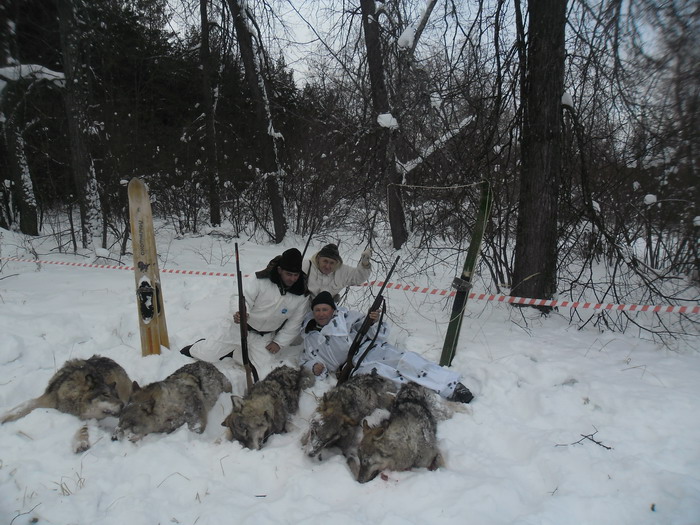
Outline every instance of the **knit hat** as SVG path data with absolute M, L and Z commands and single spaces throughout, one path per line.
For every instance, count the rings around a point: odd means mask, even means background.
M 327 291 L 322 291 L 312 300 L 311 307 L 313 310 L 313 307 L 319 304 L 326 304 L 331 306 L 335 310 L 337 309 L 336 305 L 331 294 Z
M 338 246 L 335 244 L 327 244 L 318 252 L 317 257 L 324 257 L 332 259 L 342 263 L 342 259 L 339 253 Z
M 291 272 L 298 273 L 302 273 L 302 256 L 300 251 L 294 247 L 283 252 L 279 261 L 278 266 L 284 270 Z

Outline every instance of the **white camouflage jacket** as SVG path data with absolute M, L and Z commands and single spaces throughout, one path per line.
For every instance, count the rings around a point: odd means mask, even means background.
M 347 359 L 348 350 L 363 322 L 366 314 L 358 311 L 350 311 L 343 307 L 339 307 L 330 322 L 320 330 L 312 329 L 306 332 L 310 322 L 312 328 L 316 325 L 311 311 L 305 315 L 301 328 L 301 335 L 304 341 L 300 363 L 303 368 L 311 369 L 315 363 L 321 363 L 326 367 L 321 377 L 337 371 Z M 356 354 L 355 360 L 360 357 L 373 338 L 377 331 L 376 324 L 370 327 L 359 350 Z M 389 331 L 387 323 L 383 322 L 380 327 L 379 333 L 375 341 L 378 350 L 386 341 Z
M 287 346 L 298 336 L 298 328 L 305 314 L 309 308 L 309 302 L 306 296 L 289 293 L 282 294 L 277 284 L 266 278 L 260 279 L 254 277 L 249 279 L 245 279 L 243 285 L 247 311 L 249 315 L 248 325 L 259 332 L 273 332 L 279 330 L 272 340 L 283 348 Z M 238 311 L 238 294 L 231 298 L 231 311 Z

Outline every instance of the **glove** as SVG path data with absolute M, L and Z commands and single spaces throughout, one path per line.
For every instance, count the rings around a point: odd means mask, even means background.
M 372 254 L 372 250 L 369 248 L 362 252 L 360 260 L 361 265 L 365 268 L 369 268 L 370 266 L 370 259 Z

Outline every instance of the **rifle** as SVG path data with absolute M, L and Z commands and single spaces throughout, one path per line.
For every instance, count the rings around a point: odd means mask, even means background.
M 239 305 L 240 325 L 241 343 L 242 359 L 246 374 L 247 387 L 249 391 L 253 384 L 259 380 L 258 372 L 250 361 L 248 352 L 247 339 L 248 328 L 247 321 L 247 312 L 245 298 L 243 291 L 242 276 L 240 268 L 238 243 L 235 243 L 235 251 Z
M 383 292 L 395 268 L 400 257 L 398 255 L 388 273 L 386 278 L 377 295 L 353 341 L 349 348 L 347 358 L 344 364 L 338 372 L 338 384 L 341 384 L 349 378 L 354 368 L 352 360 L 359 349 L 368 331 L 372 324 L 372 319 L 369 317 L 372 312 L 377 310 L 382 306 L 384 299 Z M 370 343 L 370 347 L 373 343 L 373 342 Z
M 306 244 L 302 253 L 302 260 L 305 255 L 309 246 L 311 240 L 314 234 L 315 230 L 315 226 L 311 228 L 310 234 L 307 240 Z

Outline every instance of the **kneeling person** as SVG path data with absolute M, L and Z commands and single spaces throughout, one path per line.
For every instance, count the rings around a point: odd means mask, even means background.
M 199 341 L 182 349 L 181 353 L 201 360 L 214 362 L 227 357 L 233 357 L 236 363 L 241 364 L 240 327 L 241 322 L 247 322 L 250 359 L 255 366 L 263 363 L 270 354 L 276 354 L 286 347 L 291 345 L 298 332 L 298 327 L 308 307 L 302 269 L 302 255 L 295 247 L 272 260 L 268 267 L 256 273 L 254 279 L 246 280 L 243 284 L 248 319 L 242 320 L 238 307 L 238 295 L 234 296 L 231 302 L 234 313 L 220 328 L 219 332 L 213 336 Z
M 369 374 L 375 368 L 378 374 L 399 384 L 412 381 L 435 391 L 443 397 L 449 400 L 469 403 L 474 396 L 461 382 L 460 374 L 427 360 L 415 352 L 403 351 L 393 346 L 386 341 L 389 329 L 386 323 L 375 324 L 380 312 L 376 311 L 370 314 L 373 323 L 353 359 L 355 366 L 376 335 L 375 344 L 362 361 L 355 374 Z M 301 366 L 311 371 L 315 376 L 324 377 L 339 370 L 346 361 L 349 349 L 366 316 L 360 311 L 352 311 L 336 306 L 330 293 L 325 291 L 318 294 L 312 302 L 312 311 L 307 314 L 302 324 L 301 333 L 304 343 L 301 359 Z

